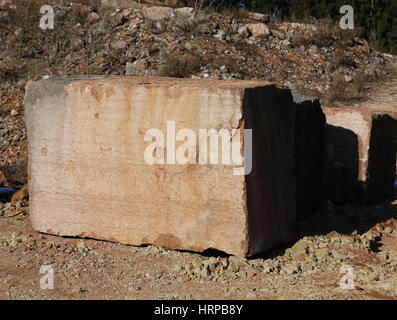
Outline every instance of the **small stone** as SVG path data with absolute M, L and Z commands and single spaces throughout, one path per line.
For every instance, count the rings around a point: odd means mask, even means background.
M 0 137 L 2 137 L 8 133 L 10 131 L 7 129 L 0 129 Z
M 129 291 L 136 292 L 141 290 L 141 287 L 138 286 L 134 284 L 130 284 L 129 287 Z
M 325 249 L 314 249 L 313 253 L 314 253 L 317 259 L 317 260 L 321 262 L 326 261 L 329 256 L 329 252 Z
M 127 42 L 125 41 L 116 41 L 111 43 L 111 47 L 116 50 L 118 50 L 125 49 L 127 46 Z
M 126 67 L 126 76 L 136 76 L 145 75 L 146 70 L 147 71 L 149 64 L 147 60 L 143 59 L 139 60 L 138 60 L 132 63 L 131 62 L 127 62 Z
M 383 231 L 383 233 L 389 234 L 393 232 L 393 229 L 389 226 L 387 226 Z
M 313 270 L 313 265 L 310 263 L 306 262 L 306 263 L 301 264 L 301 269 L 304 273 L 305 272 Z
M 91 250 L 85 245 L 84 241 L 79 241 L 77 245 L 77 249 L 79 253 L 87 253 Z
M 192 271 L 196 268 L 192 265 L 194 264 L 187 264 L 189 265 L 185 266 L 185 270 L 190 274 L 194 272 Z
M 240 26 L 238 23 L 233 23 L 232 26 L 233 33 L 238 33 Z
M 128 76 L 132 76 L 134 73 L 134 64 L 130 62 L 127 62 L 126 65 L 126 70 L 125 75 Z
M 343 245 L 350 246 L 354 244 L 354 240 L 352 238 L 348 237 L 341 237 L 341 244 Z
M 201 271 L 200 274 L 202 277 L 207 277 L 211 274 L 209 269 L 208 266 L 204 266 Z
M 17 110 L 13 109 L 11 111 L 11 115 L 14 116 L 16 116 L 20 114 L 21 113 Z
M 100 20 L 100 18 L 98 14 L 94 12 L 90 12 L 87 16 L 87 20 L 88 22 L 92 22 L 95 21 Z
M 193 274 L 196 275 L 197 275 L 201 274 L 201 270 L 202 271 L 200 267 L 198 266 L 193 270 Z
M 239 26 L 237 33 L 238 31 L 238 33 L 241 37 L 246 38 L 250 37 L 251 33 L 247 26 L 241 26 L 240 28 Z
M 239 272 L 239 271 L 242 266 L 241 260 L 237 257 L 234 256 L 230 256 L 229 259 L 229 263 L 228 270 L 235 273 Z
M 292 263 L 282 268 L 282 271 L 288 275 L 291 275 L 299 272 L 301 269 L 299 264 L 295 262 Z
M 180 265 L 175 265 L 173 270 L 175 271 L 173 272 L 179 273 L 181 270 L 182 269 Z
M 286 48 L 290 48 L 292 47 L 292 43 L 287 39 L 286 39 L 282 41 L 281 40 L 280 45 Z
M 214 35 L 214 39 L 215 38 L 219 40 L 224 40 L 226 39 L 226 35 L 225 31 L 221 30 L 220 29 L 217 33 L 217 34 Z
M 335 250 L 332 250 L 331 253 L 332 257 L 336 259 L 338 261 L 342 261 L 344 257 L 343 254 L 342 254 Z

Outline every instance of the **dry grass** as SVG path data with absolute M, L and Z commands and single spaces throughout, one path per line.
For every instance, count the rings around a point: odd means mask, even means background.
M 0 81 L 5 81 L 16 82 L 19 78 L 22 73 L 23 73 L 23 69 L 21 65 L 17 62 L 19 61 L 14 61 L 14 63 L 10 63 L 0 62 Z
M 346 81 L 346 79 L 341 75 L 339 75 L 334 79 L 328 92 L 328 101 L 331 103 L 339 102 L 360 101 L 365 97 L 366 93 L 366 83 L 368 83 L 368 77 L 363 73 L 357 73 L 351 82 Z
M 347 100 L 346 98 L 347 86 L 348 84 L 342 75 L 339 75 L 332 81 L 331 86 L 328 92 L 329 98 L 328 98 L 330 102 L 343 101 Z
M 200 71 L 201 60 L 198 56 L 191 54 L 170 54 L 167 58 L 160 71 L 160 75 L 166 77 L 190 78 L 191 76 Z
M 333 58 L 333 62 L 334 62 L 336 66 L 348 67 L 352 67 L 356 68 L 357 66 L 355 62 L 352 57 L 348 54 L 346 52 L 344 48 L 342 47 L 337 47 Z
M 197 17 L 192 18 L 186 17 L 178 17 L 180 18 L 176 18 L 173 22 L 175 26 L 180 33 L 185 36 L 190 36 L 192 35 L 197 36 L 201 33 L 199 29 L 199 24 L 202 23 L 206 23 L 203 21 L 199 21 Z
M 316 29 L 309 33 L 303 34 L 298 34 L 294 37 L 293 41 L 296 47 L 301 45 L 305 46 L 314 45 L 318 47 L 322 47 L 331 46 L 334 41 L 334 35 L 336 31 L 336 26 L 334 22 L 330 19 L 322 19 L 318 25 L 316 25 Z
M 321 47 L 340 46 L 344 46 L 352 44 L 353 40 L 361 36 L 363 32 L 362 28 L 356 28 L 353 30 L 345 30 L 341 29 L 337 23 L 333 20 L 329 18 L 322 18 L 319 22 L 315 24 L 316 29 L 310 32 L 302 33 L 298 34 L 294 37 L 293 41 L 296 46 L 305 46 L 314 45 L 321 48 Z

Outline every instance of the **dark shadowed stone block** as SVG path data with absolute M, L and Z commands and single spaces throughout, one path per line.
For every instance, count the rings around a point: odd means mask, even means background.
M 325 120 L 325 116 L 321 108 L 320 102 L 317 98 L 298 95 L 294 95 L 296 120 L 295 141 L 295 158 L 296 180 L 297 204 L 297 219 L 301 219 L 314 214 L 321 204 L 323 193 L 323 176 L 325 153 L 325 141 L 324 136 Z

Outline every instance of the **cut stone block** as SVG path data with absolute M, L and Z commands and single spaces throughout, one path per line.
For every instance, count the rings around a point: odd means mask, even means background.
M 325 128 L 325 136 L 326 152 L 324 170 L 324 185 L 323 189 L 325 198 L 337 204 L 342 204 L 348 202 L 350 193 L 354 190 L 358 190 L 358 168 L 359 164 L 358 143 L 358 136 L 351 130 L 327 124 Z
M 215 249 L 236 255 L 253 255 L 293 240 L 295 230 L 294 107 L 290 91 L 261 81 L 224 81 L 159 78 L 118 77 L 98 79 L 51 79 L 28 83 L 24 102 L 28 137 L 30 212 L 34 229 L 46 233 L 67 236 L 89 237 L 136 245 L 152 244 L 173 249 L 200 251 Z M 227 137 L 225 143 L 241 136 L 241 142 L 232 153 L 241 157 L 249 145 L 249 135 L 243 135 L 244 129 L 252 129 L 252 158 L 246 153 L 243 165 L 248 172 L 252 161 L 252 172 L 247 175 L 236 175 L 235 169 L 241 165 L 210 164 L 201 151 L 202 143 L 207 142 L 213 155 L 218 155 L 221 164 L 222 143 L 216 153 L 209 139 L 199 139 L 200 145 L 188 150 L 189 164 L 171 164 L 174 156 L 173 143 L 178 152 L 185 140 L 175 141 L 175 134 L 188 133 L 180 129 L 190 129 L 199 137 L 199 129 L 227 130 L 233 137 Z M 152 155 L 147 149 L 154 142 L 146 137 L 154 128 L 164 134 L 165 148 L 157 147 L 155 154 L 159 163 L 149 164 L 145 156 Z M 200 163 L 195 163 L 192 154 L 198 150 L 196 159 Z M 173 122 L 176 131 L 169 130 Z M 201 164 L 204 158 L 208 164 Z
M 326 107 L 322 109 L 326 115 L 328 125 L 326 131 L 326 159 L 325 182 L 325 191 L 327 198 L 337 203 L 343 203 L 350 199 L 356 201 L 372 204 L 378 203 L 389 199 L 393 192 L 394 177 L 396 170 L 396 142 L 397 114 L 366 109 L 342 108 L 330 108 Z
M 295 109 L 296 116 L 295 165 L 296 177 L 297 219 L 299 220 L 314 214 L 319 208 L 321 204 L 323 196 L 323 179 L 325 152 L 325 138 L 324 134 L 325 126 L 325 116 L 321 108 L 320 102 L 317 98 L 298 95 L 294 95 Z

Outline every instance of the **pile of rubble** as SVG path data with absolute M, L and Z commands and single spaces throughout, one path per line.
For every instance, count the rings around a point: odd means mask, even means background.
M 23 168 L 26 164 L 26 134 L 23 119 L 24 113 L 22 103 L 26 81 L 54 76 L 101 75 L 171 76 L 213 79 L 263 79 L 283 84 L 295 91 L 320 97 L 324 100 L 345 100 L 361 98 L 369 88 L 368 83 L 386 75 L 387 58 L 370 47 L 366 41 L 357 37 L 357 32 L 340 30 L 328 20 L 314 24 L 294 23 L 271 21 L 267 15 L 234 11 L 219 13 L 187 8 L 153 7 L 119 9 L 107 6 L 84 5 L 77 3 L 53 4 L 55 15 L 54 29 L 41 30 L 37 27 L 40 20 L 40 1 L 31 1 L 24 7 L 21 1 L 1 1 L 0 7 L 0 168 L 8 175 L 16 175 L 5 167 Z M 8 179 L 20 184 L 26 179 L 26 175 L 19 179 Z M 179 3 L 169 3 L 175 7 Z

